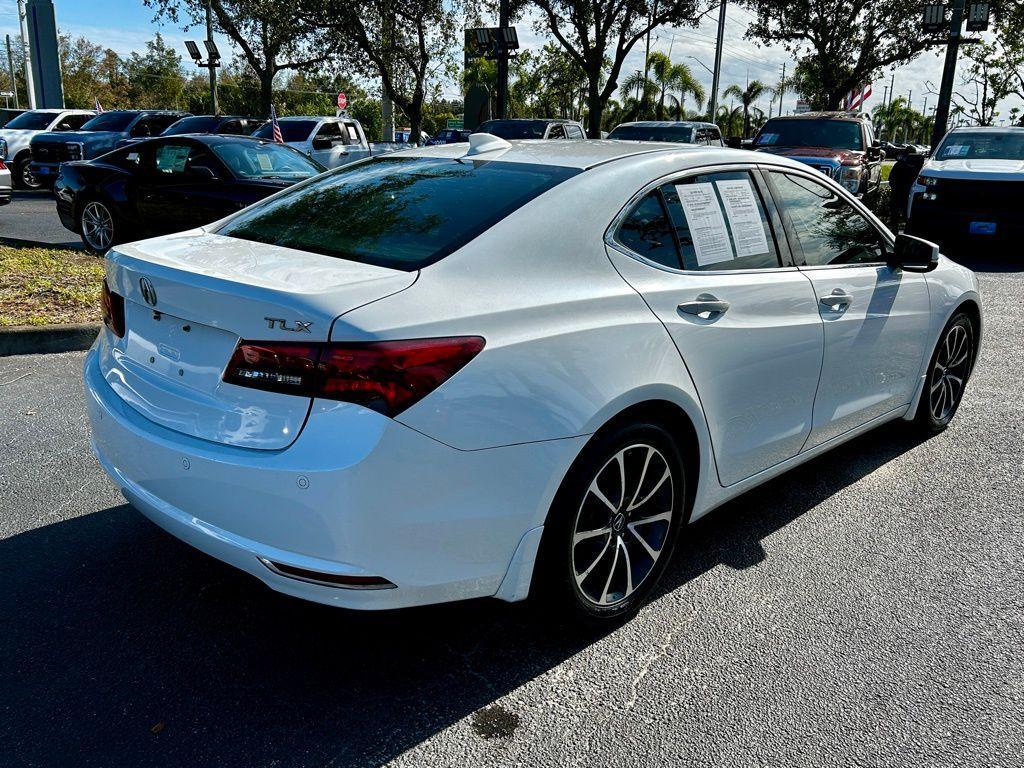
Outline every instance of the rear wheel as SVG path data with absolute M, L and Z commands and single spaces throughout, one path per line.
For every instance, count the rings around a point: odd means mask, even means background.
M 974 359 L 975 329 L 969 316 L 962 312 L 955 315 L 947 325 L 930 360 L 924 391 L 920 400 L 915 418 L 918 425 L 927 432 L 936 433 L 946 429 L 960 405 L 966 382 L 970 374 Z
M 588 445 L 563 481 L 547 523 L 531 594 L 563 615 L 566 611 L 594 624 L 624 619 L 636 611 L 658 582 L 671 555 L 684 514 L 686 474 L 680 454 L 670 435 L 658 424 L 632 423 L 615 426 Z
M 82 207 L 79 214 L 79 228 L 83 242 L 90 249 L 99 252 L 105 251 L 116 242 L 116 237 L 119 231 L 110 207 L 104 202 L 99 200 L 89 200 Z
M 14 180 L 16 185 L 20 188 L 31 190 L 39 190 L 43 185 L 30 169 L 31 156 L 26 155 L 18 159 L 15 165 L 15 175 Z

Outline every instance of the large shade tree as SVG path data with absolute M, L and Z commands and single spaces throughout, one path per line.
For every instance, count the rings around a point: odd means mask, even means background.
M 816 109 L 839 109 L 846 94 L 877 76 L 882 69 L 908 62 L 931 44 L 920 29 L 921 0 L 828 0 L 748 0 L 747 5 L 757 15 L 747 32 L 748 37 L 770 45 L 780 44 L 799 58 L 802 93 Z
M 359 4 L 346 0 L 298 0 L 307 23 L 329 32 L 334 52 L 362 75 L 381 81 L 383 92 L 401 111 L 410 122 L 410 142 L 417 142 L 420 138 L 425 106 L 431 96 L 435 96 L 445 71 L 451 69 L 452 57 L 461 50 L 462 31 L 458 23 L 458 3 L 447 0 L 363 0 Z
M 263 113 L 268 115 L 273 96 L 273 82 L 279 72 L 307 68 L 324 61 L 331 56 L 320 26 L 308 22 L 297 3 L 272 0 L 209 0 L 217 30 L 226 35 L 242 54 L 247 64 L 260 82 L 260 106 Z M 144 0 L 147 6 L 155 8 L 158 19 L 167 19 L 176 24 L 200 25 L 205 23 L 207 0 Z
M 706 0 L 512 0 L 513 13 L 532 12 L 538 16 L 538 31 L 549 32 L 583 71 L 586 78 L 587 127 L 590 138 L 599 138 L 605 106 L 619 87 L 619 79 L 625 59 L 633 49 L 651 30 L 664 25 L 677 26 L 694 23 L 710 3 Z

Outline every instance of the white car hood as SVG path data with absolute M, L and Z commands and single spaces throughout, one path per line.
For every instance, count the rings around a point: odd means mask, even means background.
M 953 158 L 945 160 L 929 160 L 922 169 L 922 174 L 941 178 L 983 180 L 995 180 L 1024 181 L 1024 160 L 1000 159 L 966 159 Z

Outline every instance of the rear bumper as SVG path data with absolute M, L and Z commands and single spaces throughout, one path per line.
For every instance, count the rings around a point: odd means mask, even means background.
M 95 347 L 86 357 L 85 382 L 94 453 L 134 507 L 171 534 L 202 551 L 252 574 L 275 590 L 308 600 L 357 609 L 396 608 L 499 594 L 508 600 L 526 597 L 537 534 L 562 476 L 585 441 L 584 437 L 476 451 L 458 451 L 376 413 L 350 404 L 316 402 L 303 434 L 287 449 L 276 451 L 236 448 L 193 438 L 148 421 L 118 397 L 102 376 Z M 382 577 L 396 586 L 390 589 L 355 589 L 326 586 L 285 576 L 268 568 L 262 560 L 326 574 Z M 521 540 L 533 542 L 533 550 L 522 551 Z

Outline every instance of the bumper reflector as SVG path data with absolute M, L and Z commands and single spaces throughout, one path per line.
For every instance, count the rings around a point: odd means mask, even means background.
M 280 575 L 298 580 L 325 586 L 350 589 L 390 589 L 397 588 L 395 584 L 381 577 L 371 576 L 345 575 L 320 572 L 279 563 L 262 557 L 258 559 L 270 570 Z

